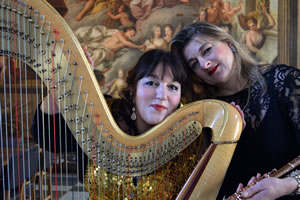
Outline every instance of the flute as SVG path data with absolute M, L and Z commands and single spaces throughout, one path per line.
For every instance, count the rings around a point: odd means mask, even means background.
M 241 200 L 241 193 L 247 189 L 255 185 L 256 183 L 265 178 L 273 177 L 277 177 L 278 178 L 284 175 L 292 170 L 297 167 L 300 163 L 300 155 L 297 156 L 297 157 L 287 164 L 278 170 L 277 169 L 273 169 L 272 171 L 267 173 L 260 177 L 255 181 L 251 184 L 245 187 L 240 191 L 235 193 L 229 197 L 227 198 L 224 199 L 226 200 Z

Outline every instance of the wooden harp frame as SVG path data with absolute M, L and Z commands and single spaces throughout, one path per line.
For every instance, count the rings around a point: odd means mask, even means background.
M 204 100 L 186 105 L 179 109 L 169 116 L 160 124 L 140 136 L 130 136 L 123 132 L 114 121 L 94 74 L 79 43 L 71 30 L 61 16 L 45 0 L 41 1 L 30 1 L 7 4 L 2 4 L 1 11 L 2 27 L 1 52 L 3 56 L 13 57 L 25 63 L 37 73 L 52 95 L 76 140 L 89 159 L 96 159 L 96 163 L 106 170 L 114 174 L 121 175 L 125 174 L 134 177 L 140 175 L 147 175 L 174 158 L 178 152 L 182 151 L 200 135 L 202 128 L 210 128 L 212 132 L 212 140 L 207 152 L 203 156 L 177 199 L 215 199 L 221 185 L 242 129 L 242 120 L 238 111 L 230 104 L 217 100 Z M 164 153 L 160 159 L 161 164 L 154 168 L 150 163 L 157 160 L 156 153 L 150 153 L 154 146 L 162 146 L 168 137 L 170 142 L 167 148 L 159 150 Z M 110 152 L 121 151 L 125 157 L 131 157 L 137 159 L 137 165 L 128 160 L 122 163 Z M 151 161 L 141 167 L 145 154 L 151 154 Z M 178 141 L 183 138 L 187 139 L 185 143 L 178 146 Z M 128 173 L 127 166 L 133 166 Z M 112 167 L 111 160 L 116 160 Z M 183 130 L 192 129 L 190 133 Z M 99 157 L 109 158 L 104 160 Z M 9 22 L 4 25 L 5 21 Z

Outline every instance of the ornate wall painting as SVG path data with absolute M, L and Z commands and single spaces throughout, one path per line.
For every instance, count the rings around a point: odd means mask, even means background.
M 196 21 L 205 20 L 220 26 L 230 33 L 237 40 L 243 42 L 257 59 L 260 63 L 271 63 L 276 62 L 277 52 L 277 32 L 278 0 L 250 0 L 155 0 L 65 0 L 65 5 L 69 11 L 63 16 L 79 40 L 90 62 L 93 66 L 94 71 L 103 92 L 118 98 L 119 91 L 124 85 L 127 72 L 133 67 L 142 53 L 153 48 L 159 48 L 168 50 L 170 39 L 179 30 L 185 25 Z M 127 41 L 127 46 L 121 45 L 120 38 Z M 131 30 L 131 26 L 135 26 L 136 32 Z

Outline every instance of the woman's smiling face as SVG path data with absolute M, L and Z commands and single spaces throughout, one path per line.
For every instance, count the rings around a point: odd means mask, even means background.
M 180 101 L 181 95 L 181 84 L 178 82 L 173 80 L 173 75 L 169 67 L 166 68 L 165 74 L 163 74 L 162 69 L 162 63 L 159 63 L 153 73 L 149 76 L 143 78 L 138 81 L 137 86 L 135 97 L 136 113 L 137 117 L 136 122 L 139 127 L 143 127 L 142 129 L 146 130 L 154 125 L 160 123 L 163 119 L 174 111 L 178 106 Z
M 196 74 L 200 79 L 208 84 L 218 86 L 224 86 L 232 81 L 232 77 L 236 72 L 234 62 L 234 55 L 232 51 L 229 47 L 228 43 L 221 41 L 205 36 L 195 36 L 185 47 L 183 51 L 184 56 L 189 66 Z

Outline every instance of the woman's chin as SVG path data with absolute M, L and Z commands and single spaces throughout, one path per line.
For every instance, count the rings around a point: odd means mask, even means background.
M 158 118 L 154 118 L 150 120 L 149 119 L 149 124 L 153 125 L 154 126 L 158 124 L 163 121 L 165 117 L 156 117 Z

